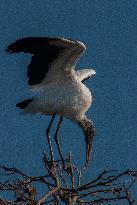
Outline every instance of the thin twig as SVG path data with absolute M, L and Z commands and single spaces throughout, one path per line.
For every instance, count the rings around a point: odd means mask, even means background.
M 44 195 L 44 196 L 39 199 L 36 205 L 41 205 L 43 202 L 44 204 L 44 202 L 47 198 L 53 194 L 55 193 L 53 192 L 57 192 L 55 191 L 59 190 L 60 187 L 57 187 L 53 189 L 52 190 L 45 194 Z

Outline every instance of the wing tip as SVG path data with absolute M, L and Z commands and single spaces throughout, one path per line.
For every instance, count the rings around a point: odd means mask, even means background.
M 5 53 L 6 52 L 10 54 L 13 52 L 10 46 L 10 45 L 5 49 Z
M 12 43 L 8 45 L 5 51 L 10 54 L 15 53 L 24 52 L 24 46 L 23 46 L 25 42 L 26 44 L 26 40 L 27 41 L 31 38 L 29 37 L 25 37 L 20 39 L 19 39 Z
M 81 51 L 85 51 L 86 49 L 86 45 L 80 41 L 76 41 L 81 49 L 83 50 Z
M 16 108 L 17 107 L 20 109 L 24 109 L 31 103 L 33 99 L 32 98 L 30 99 L 24 100 L 16 104 Z
M 17 48 L 19 47 L 16 45 L 17 40 L 16 42 L 9 45 L 8 46 L 5 50 L 7 53 L 11 54 L 17 52 L 19 52 Z
M 91 69 L 92 74 L 91 72 L 92 75 L 96 75 L 96 71 L 93 69 Z

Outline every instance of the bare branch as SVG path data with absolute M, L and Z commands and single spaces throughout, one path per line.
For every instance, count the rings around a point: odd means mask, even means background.
M 40 205 L 49 204 L 60 205 L 63 201 L 66 205 L 85 204 L 100 205 L 114 202 L 118 203 L 121 201 L 128 203 L 130 205 L 136 204 L 132 198 L 132 194 L 131 192 L 133 184 L 137 182 L 137 171 L 129 170 L 129 169 L 119 173 L 117 170 L 105 170 L 96 177 L 87 182 L 81 184 L 82 175 L 80 170 L 74 165 L 72 160 L 71 153 L 69 153 L 69 157 L 64 158 L 61 149 L 58 138 L 59 131 L 62 121 L 62 119 L 59 120 L 58 125 L 55 132 L 55 136 L 56 141 L 59 151 L 59 158 L 56 159 L 55 153 L 51 144 L 51 139 L 50 132 L 51 134 L 51 129 L 55 115 L 52 118 L 46 131 L 47 136 L 49 145 L 49 157 L 44 153 L 43 159 L 45 171 L 45 175 L 35 176 L 28 175 L 17 169 L 13 167 L 11 168 L 4 166 L 0 166 L 0 170 L 2 171 L 1 177 L 3 174 L 3 182 L 0 178 L 0 193 L 4 193 L 12 195 L 13 200 L 9 200 L 3 199 L 1 194 L 0 203 L 2 205 Z M 41 185 L 46 191 L 44 195 L 41 198 L 39 188 Z
M 44 203 L 47 198 L 53 194 L 55 193 L 53 192 L 55 192 L 61 187 L 57 187 L 47 193 L 45 194 L 44 195 L 44 196 L 40 198 L 36 205 L 40 205 Z

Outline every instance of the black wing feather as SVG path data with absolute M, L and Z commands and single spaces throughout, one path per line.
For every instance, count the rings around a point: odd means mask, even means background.
M 50 63 L 52 60 L 51 58 L 47 58 L 45 61 L 45 56 L 39 55 L 33 55 L 31 59 L 31 61 L 29 65 L 28 66 L 27 76 L 29 77 L 28 83 L 30 84 L 28 85 L 33 85 L 38 84 L 45 78 L 47 71 L 48 73 Z
M 34 99 L 29 99 L 22 101 L 16 104 L 16 107 L 19 107 L 19 109 L 23 109 L 27 107 L 32 101 Z
M 22 52 L 26 53 L 37 54 L 42 53 L 48 50 L 49 50 L 50 53 L 54 52 L 53 51 L 56 47 L 57 46 L 52 46 L 48 43 L 55 40 L 61 40 L 57 38 L 41 37 L 26 37 L 28 38 L 23 38 L 18 40 L 15 42 L 11 44 L 7 47 L 6 51 L 10 53 L 15 53 Z
M 34 54 L 31 59 L 31 61 L 29 65 L 28 66 L 27 76 L 29 77 L 28 83 L 31 85 L 33 85 L 40 84 L 41 82 L 45 77 L 47 72 L 48 72 L 50 64 L 56 59 L 63 48 L 63 47 L 58 46 L 54 45 L 50 45 L 49 42 L 57 40 L 60 41 L 62 40 L 58 38 L 40 37 L 28 37 L 26 38 L 20 39 L 16 41 L 17 42 L 11 44 L 7 47 L 6 51 L 10 53 L 15 53 L 22 52 L 27 53 Z

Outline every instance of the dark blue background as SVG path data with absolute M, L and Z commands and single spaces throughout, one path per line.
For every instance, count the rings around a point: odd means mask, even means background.
M 137 169 L 137 85 L 137 3 L 135 0 L 82 0 L 66 0 L 24 0 L 20 1 L 16 0 L 0 0 L 0 99 L 0 162 L 10 166 L 14 166 L 29 173 L 40 174 L 42 169 L 41 159 L 42 155 L 42 151 L 47 149 L 47 144 L 45 138 L 45 129 L 50 118 L 38 115 L 32 117 L 20 115 L 20 111 L 16 109 L 15 104 L 21 100 L 31 96 L 32 94 L 27 85 L 26 74 L 26 67 L 30 60 L 30 55 L 7 55 L 4 51 L 7 45 L 19 38 L 30 36 L 54 36 L 66 37 L 84 42 L 87 47 L 86 52 L 77 65 L 78 68 L 94 68 L 98 74 L 85 83 L 92 90 L 93 98 L 93 103 L 87 114 L 93 120 L 96 127 L 96 137 L 93 148 L 92 163 L 92 167 L 86 172 L 85 177 L 87 180 L 105 168 L 122 170 L 128 168 Z M 68 120 L 64 120 L 60 136 L 62 141 L 64 153 L 68 153 L 70 149 L 74 158 L 74 162 L 80 166 L 82 166 L 85 156 L 85 149 L 84 138 L 80 129 Z M 134 192 L 136 196 L 135 188 Z

